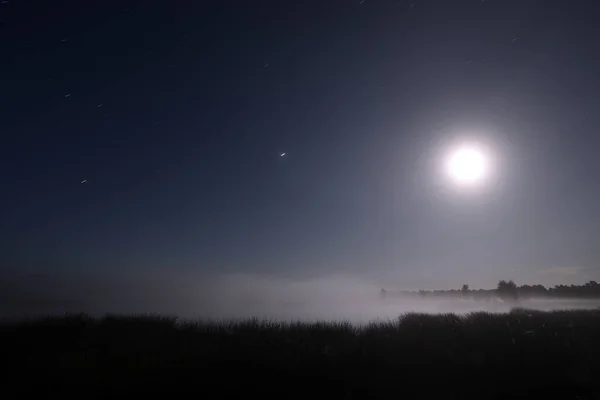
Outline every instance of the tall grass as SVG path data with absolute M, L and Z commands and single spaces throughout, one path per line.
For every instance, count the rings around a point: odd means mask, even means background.
M 133 316 L 107 316 L 101 319 L 78 315 L 6 322 L 0 325 L 0 349 L 3 370 L 19 376 L 12 382 L 19 393 L 85 393 L 87 397 L 131 394 L 184 393 L 211 397 L 226 394 L 237 397 L 272 396 L 279 398 L 388 398 L 392 397 L 407 398 L 438 396 L 449 398 L 599 398 L 596 383 L 600 376 L 600 310 L 542 312 L 517 309 L 507 314 L 474 313 L 462 316 L 451 314 L 436 315 L 408 313 L 394 320 L 358 325 L 342 322 L 301 323 L 250 319 L 235 321 L 193 321 L 155 315 Z

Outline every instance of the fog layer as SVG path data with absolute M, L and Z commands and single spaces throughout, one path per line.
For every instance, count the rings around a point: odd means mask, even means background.
M 311 279 L 295 279 L 269 276 L 236 274 L 204 276 L 187 273 L 172 275 L 157 273 L 133 274 L 122 274 L 118 277 L 30 274 L 11 273 L 3 278 L 0 288 L 0 317 L 12 317 L 84 312 L 97 316 L 112 313 L 126 314 L 155 313 L 174 315 L 185 318 L 229 319 L 253 317 L 283 320 L 346 320 L 359 323 L 375 320 L 386 320 L 407 312 L 445 313 L 450 312 L 463 313 L 481 310 L 495 312 L 506 312 L 510 307 L 498 300 L 482 302 L 452 298 L 423 299 L 411 297 L 389 297 L 382 299 L 379 295 L 380 285 L 351 276 L 338 275 Z M 544 310 L 582 308 L 595 308 L 600 305 L 598 301 L 539 299 L 520 302 L 522 307 Z

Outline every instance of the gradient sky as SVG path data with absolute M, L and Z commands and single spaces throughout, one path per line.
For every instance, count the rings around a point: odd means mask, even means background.
M 580 283 L 600 277 L 600 187 L 599 126 L 600 60 L 596 44 L 599 34 L 600 6 L 596 1 L 468 0 L 138 1 L 7 1 L 0 5 L 0 175 L 2 182 L 0 201 L 0 268 L 6 270 L 83 273 L 156 270 L 169 274 L 195 272 L 311 276 L 347 274 L 384 281 L 390 286 L 417 289 L 460 285 L 493 287 L 498 279 L 514 279 L 519 283 Z M 485 188 L 471 193 L 448 185 L 438 165 L 449 143 L 464 138 L 483 141 L 492 149 L 497 170 Z

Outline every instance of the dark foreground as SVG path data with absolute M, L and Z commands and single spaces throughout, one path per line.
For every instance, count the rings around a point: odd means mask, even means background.
M 427 398 L 526 399 L 577 399 L 600 398 L 600 311 L 565 311 L 548 313 L 521 311 L 500 315 L 477 313 L 467 316 L 409 314 L 394 322 L 374 324 L 360 328 L 345 323 L 291 324 L 251 321 L 231 323 L 187 323 L 161 317 L 107 317 L 98 321 L 82 315 L 14 323 L 4 323 L 1 328 L 0 348 L 3 374 L 6 382 L 2 387 L 3 398 L 24 398 L 29 394 L 72 395 L 82 398 L 108 398 L 156 395 L 161 397 L 186 395 L 195 398 L 313 398 L 334 399 L 378 398 L 419 399 Z

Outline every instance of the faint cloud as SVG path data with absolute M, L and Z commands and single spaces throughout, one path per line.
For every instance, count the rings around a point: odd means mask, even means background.
M 583 267 L 568 266 L 566 267 L 556 267 L 545 269 L 541 272 L 546 275 L 561 276 L 574 276 L 579 275 L 579 273 L 583 271 Z

